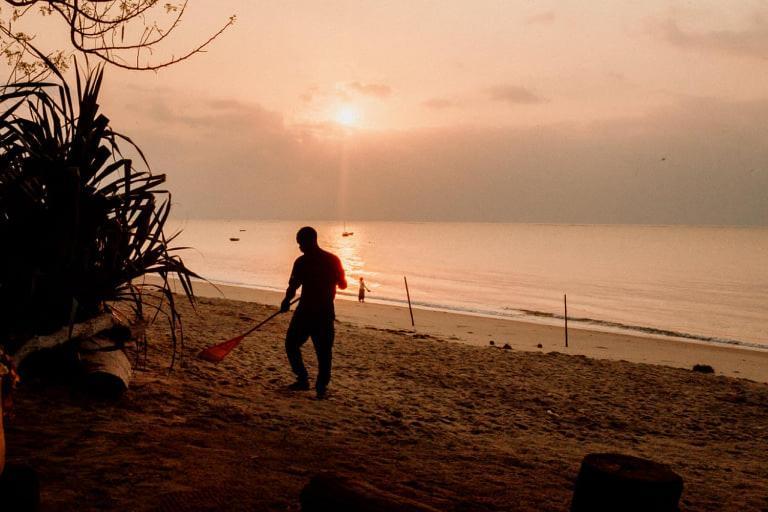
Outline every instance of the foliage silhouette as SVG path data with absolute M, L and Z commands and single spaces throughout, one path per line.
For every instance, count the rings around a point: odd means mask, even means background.
M 0 343 L 12 351 L 31 336 L 49 332 L 96 315 L 111 302 L 127 302 L 137 316 L 142 317 L 147 306 L 170 321 L 175 362 L 177 343 L 184 340 L 176 335 L 181 326 L 168 279 L 175 274 L 188 298 L 193 300 L 190 278 L 195 277 L 170 245 L 177 234 L 166 238 L 164 228 L 171 206 L 171 194 L 162 188 L 166 175 L 151 173 L 142 152 L 130 139 L 110 129 L 108 118 L 99 113 L 98 98 L 103 76 L 103 66 L 82 74 L 76 65 L 77 94 L 75 99 L 61 74 L 55 71 L 58 82 L 27 82 L 5 86 L 0 97 L 0 238 Z M 141 158 L 147 170 L 141 172 L 121 152 L 119 143 L 129 144 Z M 140 285 L 134 281 L 146 274 L 160 275 L 161 285 Z

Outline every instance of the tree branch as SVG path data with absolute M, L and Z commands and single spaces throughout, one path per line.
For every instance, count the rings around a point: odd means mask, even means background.
M 157 63 L 151 62 L 153 51 L 159 44 L 169 39 L 171 34 L 178 28 L 186 11 L 188 0 L 178 0 L 177 4 L 166 3 L 162 5 L 156 0 L 0 0 L 15 8 L 12 17 L 5 22 L 0 17 L 0 43 L 18 44 L 20 54 L 6 48 L 3 53 L 11 66 L 13 58 L 17 58 L 16 64 L 12 66 L 11 75 L 31 72 L 41 64 L 48 65 L 64 62 L 60 54 L 56 59 L 41 60 L 28 49 L 32 46 L 30 37 L 22 33 L 14 33 L 11 27 L 11 19 L 15 21 L 27 15 L 32 7 L 39 4 L 42 15 L 55 15 L 61 18 L 69 29 L 70 45 L 74 50 L 87 56 L 91 55 L 107 63 L 123 69 L 148 71 L 161 69 L 188 59 L 196 54 L 204 52 L 207 47 L 237 20 L 234 15 L 217 31 L 200 44 L 176 57 L 172 56 Z M 149 17 L 159 10 L 164 10 L 163 16 L 171 16 L 158 26 L 158 16 Z M 137 33 L 133 29 L 144 26 L 141 34 L 126 38 L 126 32 Z M 136 62 L 129 62 L 127 53 L 131 53 Z M 34 62 L 25 61 L 25 55 L 29 56 Z M 150 56 L 142 55 L 145 50 Z

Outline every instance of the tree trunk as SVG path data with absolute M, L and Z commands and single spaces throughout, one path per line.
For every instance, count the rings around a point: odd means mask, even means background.
M 683 488 L 683 479 L 665 465 L 648 460 L 625 455 L 606 453 L 587 454 L 584 459 L 576 483 L 570 512 L 611 512 L 615 511 L 634 512 L 678 512 L 678 504 Z
M 320 473 L 312 478 L 308 484 L 301 490 L 300 499 L 302 512 L 325 512 L 329 511 L 340 512 L 436 512 L 437 510 L 421 503 L 380 490 L 367 483 L 340 476 L 332 473 Z

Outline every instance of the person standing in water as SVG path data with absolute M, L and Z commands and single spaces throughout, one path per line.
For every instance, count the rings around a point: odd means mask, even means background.
M 368 289 L 364 282 L 364 281 L 363 277 L 359 277 L 359 284 L 358 299 L 360 303 L 364 303 L 365 301 L 365 295 L 366 291 L 370 292 L 370 289 Z
M 344 270 L 338 257 L 320 248 L 317 242 L 317 232 L 311 227 L 303 227 L 297 232 L 296 240 L 303 255 L 295 260 L 285 297 L 281 304 L 281 312 L 289 312 L 290 304 L 299 287 L 302 287 L 301 297 L 286 334 L 285 345 L 286 353 L 293 372 L 297 380 L 287 388 L 294 391 L 309 390 L 309 377 L 302 358 L 301 348 L 311 336 L 318 362 L 318 372 L 315 387 L 318 399 L 324 399 L 331 378 L 332 350 L 335 335 L 334 326 L 335 315 L 334 304 L 336 288 L 346 289 L 347 285 Z

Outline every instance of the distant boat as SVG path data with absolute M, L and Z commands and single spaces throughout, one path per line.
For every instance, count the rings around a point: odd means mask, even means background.
M 239 229 L 240 232 L 244 232 L 247 230 L 245 229 Z
M 344 237 L 346 237 L 354 235 L 354 232 L 348 231 L 346 229 L 346 224 L 344 221 L 344 227 L 342 235 Z
M 230 237 L 229 240 L 235 242 L 240 240 L 240 238 L 234 237 Z

